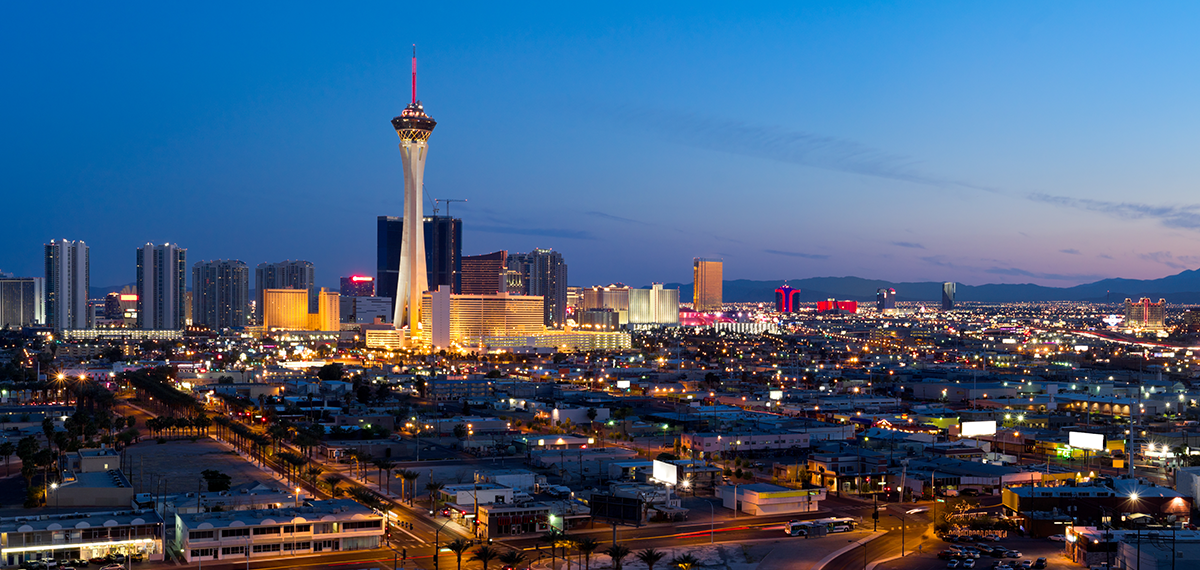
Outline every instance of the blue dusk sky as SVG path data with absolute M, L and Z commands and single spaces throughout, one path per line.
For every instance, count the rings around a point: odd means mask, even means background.
M 341 275 L 375 272 L 375 216 L 401 214 L 403 173 L 391 120 L 408 103 L 411 44 L 419 45 L 418 96 L 439 124 L 430 141 L 425 190 L 431 197 L 469 199 L 451 207 L 464 224 L 464 254 L 551 247 L 567 257 L 572 285 L 690 281 L 692 257 L 723 258 L 726 279 L 774 279 L 852 275 L 870 278 L 1068 286 L 1107 277 L 1156 278 L 1200 265 L 1200 75 L 1196 71 L 1200 2 L 1038 2 L 522 3 L 17 2 L 0 18 L 4 189 L 0 271 L 42 276 L 42 243 L 58 238 L 86 240 L 90 246 L 93 286 L 133 282 L 136 246 L 170 241 L 188 248 L 189 262 L 232 257 L 249 263 L 305 258 L 316 264 L 319 283 L 333 287 Z

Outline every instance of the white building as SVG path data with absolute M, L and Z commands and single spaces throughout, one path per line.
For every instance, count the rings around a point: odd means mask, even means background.
M 446 501 L 473 510 L 475 504 L 512 503 L 514 492 L 512 488 L 502 485 L 491 483 L 477 483 L 473 484 L 466 484 L 446 485 L 440 492 Z
M 819 510 L 819 502 L 825 498 L 826 492 L 825 488 L 807 489 L 792 489 L 765 483 L 756 483 L 745 485 L 733 485 L 716 487 L 717 496 L 721 498 L 725 508 L 735 509 L 740 511 L 752 515 L 769 515 L 812 512 Z
M 46 323 L 55 330 L 91 329 L 92 325 L 88 303 L 90 279 L 90 249 L 83 241 L 69 241 L 64 239 L 52 241 L 45 245 L 45 267 Z
M 653 283 L 650 289 L 630 289 L 628 293 L 628 324 L 679 324 L 679 289 L 664 289 L 662 283 Z
M 146 330 L 179 330 L 185 327 L 186 259 L 186 249 L 168 243 L 160 246 L 149 243 L 137 250 L 138 328 Z
M 151 509 L 138 510 L 81 513 L 0 518 L 0 566 L 22 566 L 27 561 L 49 558 L 89 558 L 106 556 L 110 554 L 141 555 L 152 561 L 161 561 L 163 557 L 163 519 Z
M 300 507 L 265 510 L 182 514 L 175 515 L 175 545 L 189 564 L 198 560 L 240 562 L 256 559 L 289 558 L 311 554 L 377 549 L 381 546 L 384 534 L 383 517 L 371 509 L 349 499 L 310 502 Z

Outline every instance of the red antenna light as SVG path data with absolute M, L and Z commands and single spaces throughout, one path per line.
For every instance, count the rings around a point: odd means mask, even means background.
M 417 68 L 416 55 L 416 51 L 415 44 L 413 44 L 412 69 L 412 103 L 416 104 L 417 100 L 416 95 L 416 74 Z

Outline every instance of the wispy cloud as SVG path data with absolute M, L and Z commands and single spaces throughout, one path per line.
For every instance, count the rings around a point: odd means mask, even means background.
M 1106 254 L 1100 254 L 1096 257 L 1100 258 L 1112 260 L 1114 257 L 1110 255 Z
M 913 242 L 899 241 L 892 241 L 891 244 L 900 247 L 910 248 L 917 249 L 926 249 L 922 244 Z
M 1200 230 L 1200 205 L 1194 204 L 1189 205 L 1161 206 L 1131 202 L 1119 202 L 1058 196 L 1041 193 L 1033 193 L 1026 196 L 1030 200 L 1043 203 L 1080 210 L 1101 213 L 1115 218 L 1128 220 L 1149 219 L 1157 221 L 1165 227 L 1194 230 Z
M 1193 268 L 1200 264 L 1200 256 L 1177 256 L 1167 251 L 1149 252 L 1148 253 L 1138 254 L 1138 257 L 1144 260 L 1162 264 L 1175 269 L 1186 269 Z
M 1010 267 L 992 267 L 984 270 L 985 273 L 1041 279 L 1051 280 L 1080 282 L 1081 281 L 1094 281 L 1102 278 L 1101 276 L 1089 274 L 1063 274 L 1034 272 L 1022 269 Z
M 553 229 L 545 228 L 526 228 L 502 226 L 472 225 L 471 230 L 492 233 L 564 238 L 568 239 L 591 240 L 596 240 L 597 238 L 589 232 L 584 230 Z
M 632 224 L 646 224 L 643 221 L 614 215 L 598 211 L 588 211 L 584 213 L 586 215 L 606 220 Z
M 1073 255 L 1081 255 L 1081 252 L 1077 249 L 1063 249 L 1058 251 L 1061 253 Z
M 764 252 L 776 255 L 809 259 L 820 260 L 828 259 L 831 256 L 822 254 L 813 254 L 798 252 L 783 251 L 770 249 L 765 249 Z

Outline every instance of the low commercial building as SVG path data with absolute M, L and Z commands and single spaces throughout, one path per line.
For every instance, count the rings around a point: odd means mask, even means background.
M 721 498 L 723 506 L 753 515 L 771 515 L 813 512 L 819 510 L 819 503 L 826 498 L 826 490 L 821 488 L 791 489 L 776 485 L 764 483 L 755 483 L 746 485 L 724 485 L 716 488 L 717 496 Z
M 474 504 L 507 503 L 513 503 L 514 490 L 506 486 L 490 483 L 476 483 L 472 484 L 464 484 L 446 485 L 439 491 L 446 502 L 455 504 L 465 508 L 469 512 L 474 510 Z
M 0 518 L 0 564 L 7 566 L 22 566 L 28 561 L 46 558 L 85 558 L 102 557 L 111 554 L 140 555 L 151 561 L 161 561 L 163 557 L 163 520 L 153 509 Z
M 311 501 L 300 507 L 252 511 L 175 514 L 175 546 L 188 564 L 200 561 L 244 562 L 255 559 L 289 558 L 300 555 L 379 549 L 384 535 L 383 516 L 351 499 Z
M 811 440 L 809 434 L 785 430 L 771 430 L 751 433 L 735 434 L 709 432 L 699 433 L 685 433 L 680 435 L 681 446 L 686 450 L 702 454 L 706 457 L 713 453 L 725 454 L 729 452 L 767 450 L 783 451 L 793 448 L 801 449 L 808 448 Z
M 1099 479 L 1087 485 L 1048 487 L 1022 486 L 1004 488 L 1001 500 L 1007 514 L 1023 519 L 1027 534 L 1036 537 L 1062 533 L 1051 517 L 1046 517 L 1043 513 L 1069 513 L 1072 524 L 1095 525 L 1122 515 L 1126 517 L 1141 515 L 1147 519 L 1145 524 L 1163 521 L 1173 514 L 1179 522 L 1187 522 L 1190 517 L 1193 499 L 1166 487 L 1143 483 L 1136 479 Z M 1045 525 L 1037 521 L 1051 521 Z

